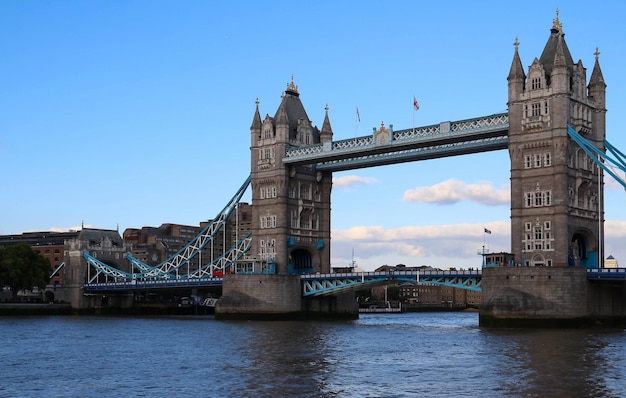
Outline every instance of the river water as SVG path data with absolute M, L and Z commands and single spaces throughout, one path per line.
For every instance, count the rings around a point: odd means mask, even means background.
M 368 314 L 355 321 L 313 321 L 273 322 L 217 321 L 212 317 L 121 318 L 115 317 L 0 317 L 0 397 L 621 397 L 626 396 L 626 332 L 622 330 L 569 330 L 483 329 L 479 327 L 477 313 L 405 313 L 401 314 Z

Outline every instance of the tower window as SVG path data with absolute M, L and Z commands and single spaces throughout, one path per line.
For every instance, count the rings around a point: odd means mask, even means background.
M 532 167 L 532 156 L 530 155 L 526 155 L 525 158 L 525 168 L 528 169 Z
M 547 166 L 551 166 L 551 154 L 548 152 L 544 154 L 544 165 Z
M 542 82 L 540 77 L 536 77 L 531 79 L 531 89 L 534 90 L 541 89 L 542 87 Z
M 540 116 L 541 114 L 541 104 L 539 103 L 533 103 L 531 106 L 532 112 L 532 116 Z

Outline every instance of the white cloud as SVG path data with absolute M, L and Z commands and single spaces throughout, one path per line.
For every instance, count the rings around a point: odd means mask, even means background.
M 344 230 L 332 230 L 332 266 L 347 266 L 352 260 L 352 252 L 358 266 L 368 271 L 373 270 L 382 265 L 392 265 L 403 264 L 410 266 L 427 265 L 444 269 L 450 267 L 464 268 L 479 267 L 482 260 L 479 254 L 483 245 L 491 252 L 511 252 L 510 223 L 505 221 L 494 221 L 483 225 L 473 224 L 432 225 L 428 226 L 408 226 L 387 229 L 381 226 L 359 226 Z M 612 254 L 622 265 L 626 260 L 626 221 L 606 220 L 605 225 L 605 257 Z M 484 234 L 485 226 L 493 234 Z
M 47 229 L 30 230 L 25 232 L 41 232 L 45 231 L 56 232 L 62 232 L 79 231 L 84 228 L 99 228 L 89 224 L 85 224 L 81 226 L 65 227 L 51 227 Z
M 482 261 L 478 253 L 484 244 L 492 251 L 510 251 L 510 222 L 497 221 L 483 225 L 465 224 L 430 226 L 409 226 L 387 229 L 381 226 L 359 226 L 344 230 L 332 230 L 332 266 L 345 266 L 351 262 L 351 253 L 355 252 L 355 258 L 359 266 L 369 271 L 385 264 L 391 265 L 404 264 L 408 266 L 427 265 L 442 268 L 453 266 L 463 268 L 478 267 Z M 485 235 L 484 226 L 493 232 Z
M 350 188 L 356 185 L 366 185 L 373 184 L 379 182 L 373 178 L 363 177 L 352 175 L 347 175 L 349 176 L 333 177 L 333 187 L 346 187 Z
M 622 238 L 622 239 L 626 238 L 626 221 L 606 220 L 604 226 L 604 230 L 605 238 Z M 626 241 L 622 242 L 626 243 Z
M 464 182 L 452 179 L 428 187 L 420 187 L 408 190 L 404 193 L 404 201 L 411 202 L 419 202 L 441 204 L 451 204 L 466 200 L 473 201 L 477 203 L 488 205 L 505 205 L 510 204 L 510 189 L 508 185 L 504 185 L 499 189 L 494 188 L 489 182 L 481 182 L 473 184 L 468 184 Z

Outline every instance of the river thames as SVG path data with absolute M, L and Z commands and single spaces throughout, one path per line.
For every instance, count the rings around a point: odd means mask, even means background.
M 483 329 L 478 327 L 478 313 L 405 313 L 401 314 L 368 314 L 355 321 L 313 321 L 273 322 L 217 321 L 212 317 L 123 318 L 119 317 L 1 317 L 0 324 L 2 344 L 0 348 L 0 397 L 349 397 L 626 397 L 626 332 L 622 330 L 577 330 Z

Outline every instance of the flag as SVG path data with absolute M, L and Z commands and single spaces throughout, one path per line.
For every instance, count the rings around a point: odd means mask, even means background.
M 419 104 L 415 97 L 414 96 L 414 100 L 413 104 L 414 108 L 415 111 L 419 110 Z
M 485 228 L 484 229 L 484 233 L 491 234 L 491 231 L 489 229 Z
M 360 122 L 360 116 L 359 111 L 357 106 L 356 111 L 356 113 L 358 121 Z

